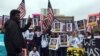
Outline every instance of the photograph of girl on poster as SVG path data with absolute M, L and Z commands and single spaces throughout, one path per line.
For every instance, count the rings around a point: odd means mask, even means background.
M 57 47 L 57 38 L 51 38 L 50 40 L 49 49 L 56 49 Z

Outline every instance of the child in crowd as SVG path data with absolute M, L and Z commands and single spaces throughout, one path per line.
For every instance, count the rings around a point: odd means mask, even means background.
M 36 47 L 33 47 L 32 51 L 29 52 L 29 56 L 40 56 L 39 52 L 38 52 Z

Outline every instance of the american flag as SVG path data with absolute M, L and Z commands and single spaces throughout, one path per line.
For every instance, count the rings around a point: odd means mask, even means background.
M 18 8 L 17 9 L 21 12 L 20 16 L 21 20 L 26 14 L 25 6 L 25 2 L 26 1 L 22 0 Z
M 50 1 L 48 1 L 48 4 L 47 15 L 43 17 L 45 18 L 43 21 L 43 26 L 44 24 L 43 28 L 44 26 L 46 30 L 49 26 L 51 26 L 52 23 L 54 19 L 54 15 L 52 7 Z

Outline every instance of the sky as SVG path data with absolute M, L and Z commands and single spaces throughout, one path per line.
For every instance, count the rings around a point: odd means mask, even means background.
M 100 12 L 100 0 L 50 0 L 52 5 L 52 8 L 57 9 L 61 10 L 60 11 L 60 15 L 70 16 L 74 16 L 75 20 L 78 21 L 76 20 L 86 19 L 89 14 L 98 13 Z M 48 2 L 48 0 L 25 0 L 26 12 L 26 16 L 24 17 L 28 17 L 28 15 L 32 16 L 32 14 L 37 13 L 41 13 L 40 9 L 41 11 L 41 8 L 47 8 Z M 19 5 L 21 1 L 22 0 L 0 0 L 0 16 L 5 15 L 9 15 L 9 13 L 12 9 L 16 9 Z

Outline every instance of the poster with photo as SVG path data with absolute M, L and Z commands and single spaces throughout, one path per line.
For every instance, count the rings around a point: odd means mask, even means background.
M 60 22 L 56 23 L 55 24 L 55 31 L 60 31 Z
M 77 21 L 77 26 L 78 30 L 84 30 L 85 28 L 85 21 L 83 20 L 79 20 L 81 21 Z
M 100 20 L 97 20 L 97 27 L 100 28 Z
M 60 37 L 60 43 L 61 41 L 60 47 L 67 47 L 67 35 L 66 34 L 62 34 Z
M 89 23 L 91 23 L 96 22 L 96 16 L 89 16 Z
M 49 49 L 54 50 L 58 49 L 57 48 L 58 42 L 57 38 L 50 38 Z
M 89 16 L 89 18 L 87 22 L 87 26 L 97 26 L 96 16 Z
M 65 32 L 66 31 L 66 27 L 65 23 L 61 23 L 61 28 L 60 26 L 61 32 Z
M 40 25 L 39 24 L 40 18 L 40 14 L 33 14 L 34 24 L 36 26 Z
M 54 22 L 52 23 L 52 27 L 51 31 L 55 32 L 54 31 L 55 27 L 54 26 Z
M 66 26 L 67 24 L 66 28 L 68 32 L 71 32 L 72 30 L 72 23 L 67 23 Z

